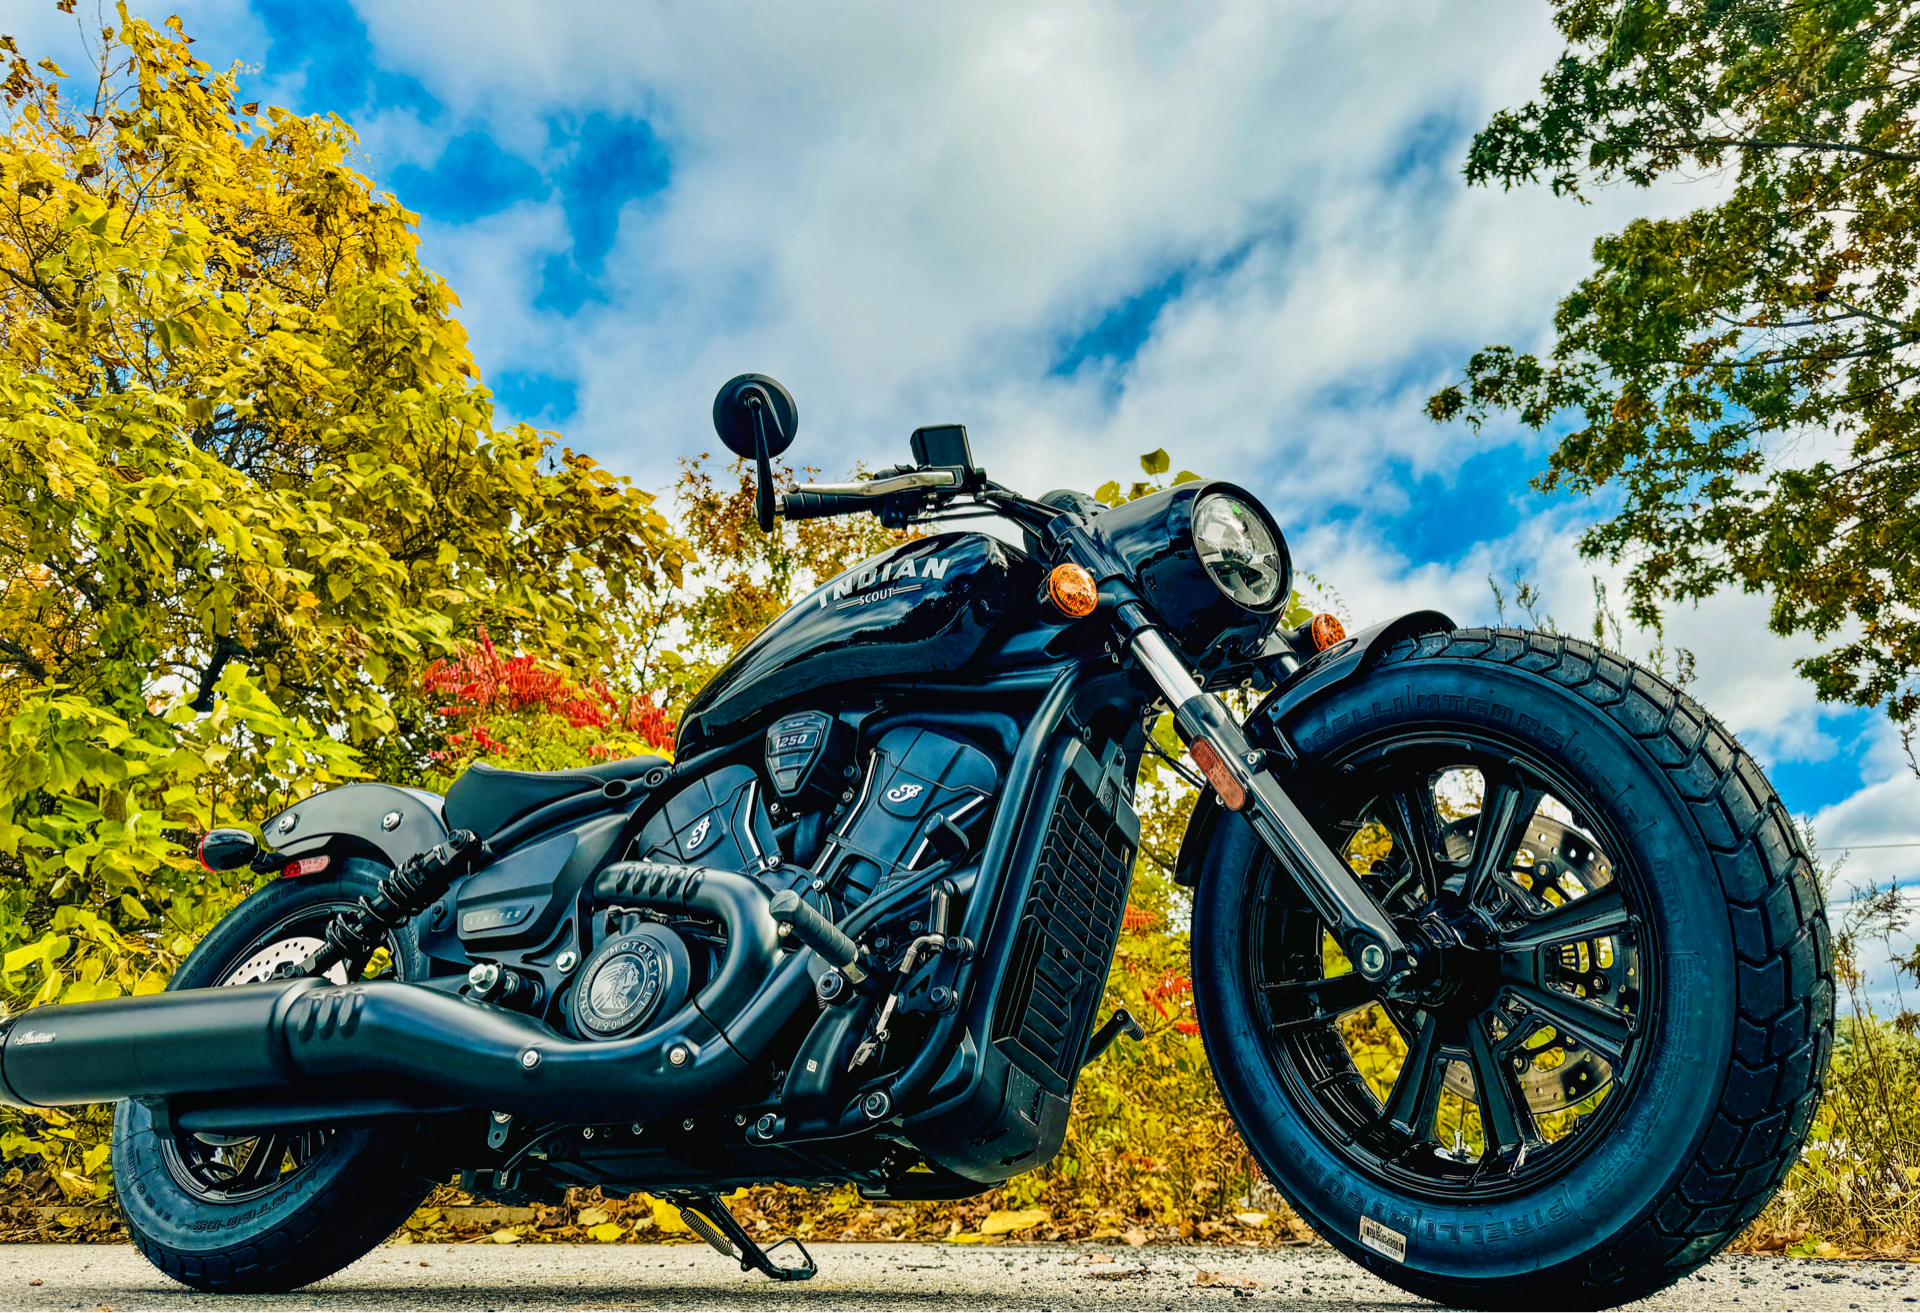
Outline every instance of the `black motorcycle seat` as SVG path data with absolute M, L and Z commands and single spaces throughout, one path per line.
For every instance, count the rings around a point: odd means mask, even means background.
M 455 780 L 445 796 L 444 815 L 449 830 L 467 829 L 486 839 L 538 808 L 572 796 L 606 791 L 609 784 L 623 783 L 634 789 L 654 786 L 642 783 L 661 773 L 656 785 L 672 770 L 672 763 L 658 756 L 641 756 L 561 771 L 516 771 L 477 761 Z

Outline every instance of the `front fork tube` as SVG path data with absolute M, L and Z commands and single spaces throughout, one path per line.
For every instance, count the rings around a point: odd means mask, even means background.
M 1142 627 L 1127 638 L 1132 652 L 1174 709 L 1177 724 L 1225 806 L 1241 812 L 1334 933 L 1350 961 L 1367 980 L 1383 984 L 1391 992 L 1414 974 L 1415 956 L 1345 862 L 1321 837 L 1265 765 L 1269 755 L 1253 747 L 1219 698 L 1205 692 L 1159 631 Z

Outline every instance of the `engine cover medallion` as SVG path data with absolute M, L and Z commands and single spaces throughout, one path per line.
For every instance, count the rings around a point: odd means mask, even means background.
M 578 976 L 569 1008 L 577 1033 L 585 1039 L 615 1039 L 640 1032 L 653 1018 L 668 1015 L 686 999 L 690 964 L 683 942 L 668 929 L 655 925 L 644 925 L 609 938 L 592 954 Z

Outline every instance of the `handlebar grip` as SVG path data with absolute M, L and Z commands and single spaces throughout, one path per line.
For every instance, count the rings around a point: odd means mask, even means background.
M 783 513 L 785 520 L 797 520 L 815 518 L 872 510 L 877 506 L 877 499 L 856 494 L 820 493 L 794 489 L 784 494 Z
M 774 895 L 770 903 L 770 910 L 774 919 L 823 959 L 844 971 L 858 963 L 859 949 L 853 941 L 791 889 Z

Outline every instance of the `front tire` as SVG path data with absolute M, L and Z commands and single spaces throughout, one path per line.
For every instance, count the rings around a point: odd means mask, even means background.
M 1376 1274 L 1426 1299 L 1480 1308 L 1600 1308 L 1647 1296 L 1704 1262 L 1758 1214 L 1795 1161 L 1816 1111 L 1833 1036 L 1832 966 L 1823 904 L 1803 842 L 1757 764 L 1698 705 L 1653 674 L 1580 642 L 1552 635 L 1479 630 L 1409 639 L 1385 654 L 1367 675 L 1296 714 L 1286 729 L 1303 758 L 1289 791 L 1404 928 L 1422 921 L 1445 948 L 1443 969 L 1414 1004 L 1373 997 L 1238 816 L 1221 820 L 1202 864 L 1193 917 L 1193 975 L 1201 1032 L 1226 1102 L 1263 1169 L 1318 1233 Z
M 160 1133 L 147 1106 L 126 1100 L 116 1108 L 112 1153 L 113 1175 L 122 1219 L 133 1242 L 158 1269 L 186 1285 L 213 1293 L 286 1292 L 326 1277 L 365 1255 L 402 1224 L 433 1186 L 402 1167 L 413 1128 L 389 1125 L 243 1137 Z M 387 869 L 364 859 L 335 859 L 337 874 L 270 881 L 252 894 L 197 945 L 168 985 L 169 989 L 207 988 L 265 978 L 278 961 L 304 959 L 333 915 L 371 894 Z M 385 958 L 365 974 L 393 974 L 404 980 L 424 978 L 427 966 L 410 926 L 388 939 Z

